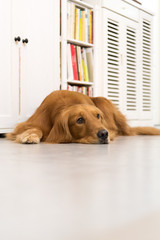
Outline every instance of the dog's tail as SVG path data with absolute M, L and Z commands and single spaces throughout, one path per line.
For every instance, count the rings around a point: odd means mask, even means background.
M 159 129 L 152 127 L 132 127 L 130 128 L 131 134 L 132 135 L 160 135 L 160 129 Z

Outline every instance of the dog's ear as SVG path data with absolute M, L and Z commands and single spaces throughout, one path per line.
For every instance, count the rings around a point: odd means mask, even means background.
M 56 118 L 53 126 L 45 142 L 52 143 L 67 143 L 72 142 L 72 137 L 69 128 L 68 124 L 69 118 L 69 111 L 67 111 L 63 110 Z

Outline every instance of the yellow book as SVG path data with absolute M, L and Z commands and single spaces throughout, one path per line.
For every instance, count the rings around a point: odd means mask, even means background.
M 92 12 L 90 9 L 89 14 L 89 43 L 92 43 Z
M 76 7 L 75 12 L 75 19 L 74 32 L 74 39 L 76 39 L 77 31 L 77 19 L 78 15 L 76 14 L 78 14 L 77 9 Z
M 85 30 L 86 24 L 85 21 L 86 23 L 85 11 L 86 10 L 82 10 L 82 41 L 85 41 Z
M 84 59 L 82 57 L 82 64 L 84 77 L 84 82 L 86 78 L 85 74 L 85 70 Z
M 88 68 L 86 54 L 85 48 L 83 48 L 82 51 L 82 64 L 84 72 L 84 81 L 89 82 Z
M 79 13 L 79 40 L 82 41 L 82 10 L 80 10 Z

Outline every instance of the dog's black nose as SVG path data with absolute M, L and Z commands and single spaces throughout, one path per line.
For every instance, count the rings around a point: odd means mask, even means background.
M 108 131 L 104 129 L 103 130 L 99 130 L 97 134 L 98 138 L 104 140 L 108 138 Z

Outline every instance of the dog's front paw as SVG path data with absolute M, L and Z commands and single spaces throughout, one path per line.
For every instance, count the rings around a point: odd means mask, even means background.
M 34 133 L 32 133 L 30 134 L 25 136 L 25 134 L 21 134 L 18 136 L 17 137 L 16 142 L 18 142 L 24 144 L 38 144 L 40 141 L 40 139 L 38 135 Z

